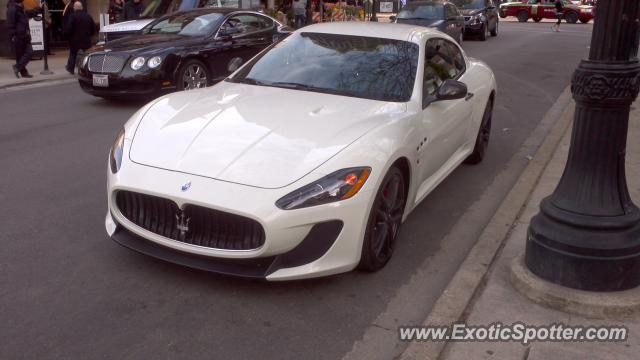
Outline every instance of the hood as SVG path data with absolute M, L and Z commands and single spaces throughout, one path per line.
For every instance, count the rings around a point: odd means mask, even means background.
M 139 20 L 134 20 L 116 23 L 114 24 L 106 25 L 99 31 L 108 33 L 115 32 L 121 32 L 136 31 L 140 30 L 150 23 L 156 19 L 137 19 Z
M 131 160 L 140 164 L 262 188 L 279 188 L 291 184 L 312 171 L 372 129 L 383 124 L 395 114 L 406 111 L 406 104 L 392 103 L 287 89 L 223 82 L 212 88 L 194 91 L 179 92 L 162 98 L 149 109 L 136 129 L 129 155 Z
M 125 52 L 132 51 L 138 53 L 156 50 L 165 50 L 169 48 L 182 45 L 193 42 L 195 38 L 188 36 L 173 34 L 140 34 L 138 35 L 133 35 L 114 40 L 108 43 L 99 45 L 93 48 L 95 51 L 110 51 Z
M 417 19 L 404 19 L 398 18 L 396 22 L 397 23 L 415 25 L 423 26 L 428 27 L 438 27 L 443 24 L 444 24 L 444 20 L 439 20 Z
M 465 16 L 472 16 L 480 13 L 485 9 L 461 9 L 460 12 Z

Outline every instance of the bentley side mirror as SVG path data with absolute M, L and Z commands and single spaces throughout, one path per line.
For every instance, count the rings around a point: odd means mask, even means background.
M 436 101 L 449 100 L 461 99 L 466 97 L 468 93 L 467 85 L 459 81 L 449 79 L 444 81 L 438 89 L 436 93 Z

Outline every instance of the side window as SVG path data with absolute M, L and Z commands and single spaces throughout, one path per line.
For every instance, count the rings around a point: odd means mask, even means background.
M 434 95 L 438 89 L 445 80 L 456 78 L 464 69 L 464 60 L 458 48 L 447 40 L 441 39 L 429 39 L 426 45 L 425 52 L 425 65 L 423 83 L 423 91 L 427 94 Z M 455 51 L 451 48 L 455 46 Z
M 251 14 L 239 14 L 228 19 L 221 27 L 223 30 L 236 36 L 240 35 L 244 35 L 263 30 L 273 27 L 273 21 L 265 17 Z
M 455 44 L 449 41 L 444 40 L 449 48 L 449 52 L 450 52 L 452 60 L 457 72 L 455 77 L 457 77 L 466 70 L 466 64 L 462 52 L 459 47 Z

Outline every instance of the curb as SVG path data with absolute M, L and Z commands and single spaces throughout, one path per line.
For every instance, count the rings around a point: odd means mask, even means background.
M 62 83 L 69 82 L 77 80 L 76 76 L 71 77 L 71 75 L 65 74 L 49 78 L 39 79 L 35 79 L 4 84 L 0 84 L 0 90 L 5 90 L 36 85 L 43 85 L 49 83 Z
M 509 192 L 448 285 L 436 302 L 428 317 L 421 325 L 429 327 L 447 325 L 463 321 L 475 297 L 484 287 L 489 272 L 502 249 L 508 236 L 528 201 L 544 170 L 550 160 L 572 121 L 574 108 L 569 87 L 562 94 L 541 121 L 555 123 L 536 153 L 522 173 L 513 187 Z M 447 345 L 447 341 L 425 341 L 423 342 L 412 342 L 398 359 L 402 360 L 433 360 L 438 359 Z

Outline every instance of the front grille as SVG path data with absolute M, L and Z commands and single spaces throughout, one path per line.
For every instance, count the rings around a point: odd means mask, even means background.
M 125 62 L 125 58 L 119 56 L 106 54 L 94 54 L 90 56 L 88 62 L 88 67 L 89 71 L 93 72 L 104 73 L 119 73 L 122 69 Z
M 116 196 L 116 205 L 124 217 L 135 224 L 158 235 L 188 244 L 217 249 L 234 250 L 250 250 L 259 248 L 264 244 L 265 238 L 263 227 L 255 220 L 241 216 L 190 204 L 185 205 L 181 211 L 172 200 L 159 197 L 127 191 L 117 191 Z

